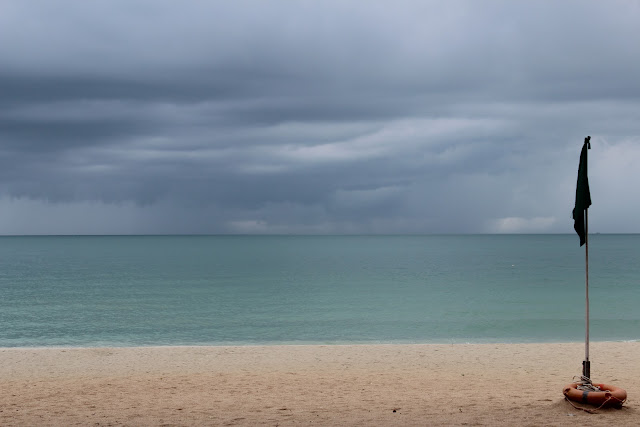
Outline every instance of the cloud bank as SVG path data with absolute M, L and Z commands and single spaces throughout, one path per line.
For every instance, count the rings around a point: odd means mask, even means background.
M 8 0 L 0 5 L 0 94 L 0 234 L 275 233 L 464 233 L 573 232 L 571 217 L 579 153 L 584 136 L 592 135 L 589 167 L 593 203 L 590 229 L 601 232 L 640 232 L 635 218 L 640 204 L 638 161 L 640 157 L 640 26 L 640 1 L 505 2 L 355 1 L 188 1 L 29 1 Z

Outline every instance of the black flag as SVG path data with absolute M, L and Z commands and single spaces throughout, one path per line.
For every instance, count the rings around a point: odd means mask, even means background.
M 587 150 L 590 149 L 590 137 L 588 136 L 585 140 L 581 152 L 577 180 L 575 206 L 573 211 L 574 227 L 580 239 L 580 246 L 584 245 L 586 240 L 585 221 L 585 210 L 592 204 L 590 194 L 587 169 Z

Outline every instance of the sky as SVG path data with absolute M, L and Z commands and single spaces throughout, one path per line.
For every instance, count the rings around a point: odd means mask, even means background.
M 575 1 L 271 0 L 267 1 L 73 0 L 3 0 L 0 4 L 0 234 L 204 234 L 573 233 L 572 213 L 580 150 L 585 137 L 590 135 L 589 176 L 593 204 L 589 211 L 590 232 L 640 233 L 640 7 L 640 1 Z

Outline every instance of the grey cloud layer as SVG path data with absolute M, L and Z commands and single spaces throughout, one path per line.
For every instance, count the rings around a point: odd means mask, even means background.
M 636 179 L 634 168 L 617 168 L 611 156 L 638 157 L 640 103 L 639 2 L 630 2 L 381 2 L 167 2 L 135 1 L 4 2 L 0 20 L 0 50 L 0 144 L 0 206 L 16 215 L 34 204 L 52 216 L 50 232 L 73 232 L 73 222 L 57 230 L 55 217 L 77 216 L 78 232 L 336 232 L 408 232 L 571 231 L 568 220 L 580 142 L 587 133 L 594 135 L 594 170 L 605 182 Z M 86 216 L 87 202 L 113 209 L 109 225 Z M 29 232 L 28 224 L 0 220 L 0 233 Z M 633 223 L 601 220 L 602 231 L 631 231 Z M 598 166 L 597 152 L 605 152 L 607 170 Z

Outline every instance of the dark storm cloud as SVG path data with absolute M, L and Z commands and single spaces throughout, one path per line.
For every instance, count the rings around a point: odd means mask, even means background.
M 583 137 L 593 135 L 591 179 L 604 216 L 594 216 L 594 226 L 604 231 L 634 231 L 636 222 L 603 205 L 617 202 L 608 187 L 639 178 L 629 159 L 639 160 L 640 86 L 639 2 L 510 2 L 334 1 L 317 2 L 103 1 L 66 1 L 3 2 L 0 13 L 0 50 L 0 209 L 0 233 L 13 233 L 332 232 L 571 232 L 570 216 L 577 155 Z M 640 197 L 625 197 L 623 210 L 632 211 Z

